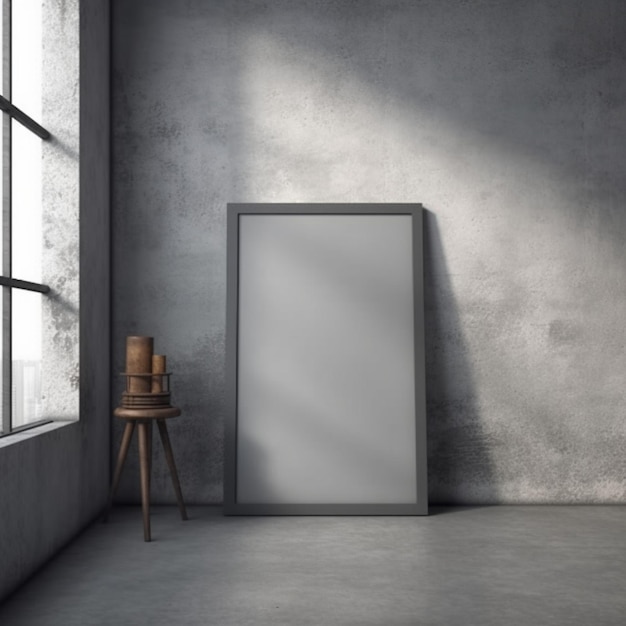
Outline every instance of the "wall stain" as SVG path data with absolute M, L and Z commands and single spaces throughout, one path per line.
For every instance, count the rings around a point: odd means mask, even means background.
M 548 336 L 550 344 L 556 347 L 575 343 L 580 340 L 581 334 L 581 330 L 579 324 L 568 320 L 556 319 L 551 321 L 548 327 Z

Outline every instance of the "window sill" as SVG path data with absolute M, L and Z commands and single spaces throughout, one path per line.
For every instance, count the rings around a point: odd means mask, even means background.
M 13 433 L 0 438 L 0 450 L 20 442 L 34 438 L 43 434 L 58 430 L 67 426 L 78 423 L 77 420 L 67 421 L 60 421 L 60 420 L 45 424 L 20 432 Z

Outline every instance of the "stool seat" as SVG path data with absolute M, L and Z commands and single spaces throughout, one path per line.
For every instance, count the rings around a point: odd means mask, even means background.
M 118 484 L 136 426 L 138 430 L 141 484 L 142 509 L 144 532 L 144 541 L 151 541 L 150 516 L 150 480 L 152 449 L 152 424 L 156 421 L 169 468 L 180 513 L 183 520 L 188 520 L 165 419 L 180 416 L 181 412 L 179 408 L 171 406 L 149 408 L 133 408 L 119 407 L 114 410 L 115 417 L 122 419 L 126 422 L 125 429 L 123 434 L 107 505 L 104 514 L 104 522 L 108 516 Z
M 114 416 L 125 420 L 138 419 L 144 420 L 149 419 L 164 419 L 176 417 L 181 415 L 181 411 L 178 407 L 168 406 L 166 407 L 144 408 L 140 409 L 119 407 L 114 410 Z

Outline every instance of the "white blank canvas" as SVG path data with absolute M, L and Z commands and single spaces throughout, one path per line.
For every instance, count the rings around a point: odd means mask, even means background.
M 416 454 L 413 249 L 411 215 L 332 215 L 256 214 L 239 216 L 236 493 L 238 503 L 293 504 L 412 503 L 416 501 Z

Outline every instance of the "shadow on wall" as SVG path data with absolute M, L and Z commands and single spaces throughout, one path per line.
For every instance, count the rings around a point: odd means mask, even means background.
M 423 220 L 426 374 L 428 435 L 429 500 L 431 504 L 493 504 L 499 501 L 497 483 L 490 451 L 494 444 L 486 435 L 479 410 L 471 362 L 443 250 L 435 213 L 425 210 Z M 268 475 L 259 469 L 269 467 L 270 461 L 263 449 L 251 437 L 244 437 L 240 446 L 249 468 L 257 468 L 248 474 L 253 483 L 251 493 L 264 494 L 264 501 L 273 502 L 275 497 L 280 500 Z M 293 386 L 289 385 L 275 391 L 282 394 L 282 401 L 296 414 L 315 404 L 315 398 L 303 398 L 297 393 L 289 393 Z M 320 424 L 312 431 L 307 433 L 306 438 L 313 442 L 320 434 Z M 336 442 L 345 453 L 355 442 L 345 441 Z M 312 414 L 310 419 L 300 421 L 304 425 L 319 422 Z M 329 444 L 338 437 L 335 433 L 328 437 Z M 271 381 L 265 381 L 262 388 L 271 387 Z
M 471 364 L 447 267 L 436 217 L 432 212 L 425 210 L 423 225 L 426 374 L 429 500 L 432 504 L 485 504 L 498 502 L 497 488 L 489 451 L 491 445 L 484 433 L 477 404 Z

